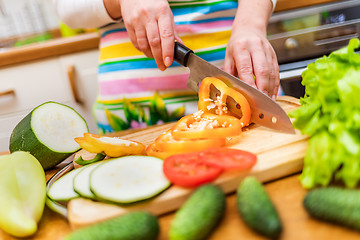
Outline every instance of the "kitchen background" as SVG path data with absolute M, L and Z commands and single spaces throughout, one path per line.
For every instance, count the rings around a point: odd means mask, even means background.
M 51 0 L 0 0 L 0 48 L 23 45 L 29 43 L 51 39 L 58 36 L 59 22 L 56 16 Z

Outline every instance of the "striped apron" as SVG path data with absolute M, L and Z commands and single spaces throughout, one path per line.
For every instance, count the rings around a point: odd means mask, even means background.
M 101 37 L 100 44 L 100 53 L 98 73 L 98 96 L 93 109 L 99 133 L 105 133 L 133 128 L 139 128 L 177 120 L 181 117 L 197 111 L 198 96 L 195 92 L 187 88 L 186 84 L 189 74 L 189 70 L 175 62 L 163 72 L 159 70 L 154 60 L 146 57 L 133 46 L 129 38 L 123 23 L 122 22 L 99 29 Z M 219 67 L 223 67 L 226 45 L 230 37 L 232 25 L 238 5 L 237 0 L 173 0 L 169 2 L 173 13 L 177 32 L 185 44 L 199 56 L 207 61 L 211 62 Z

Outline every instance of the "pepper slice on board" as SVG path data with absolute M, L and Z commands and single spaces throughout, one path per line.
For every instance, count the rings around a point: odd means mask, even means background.
M 155 141 L 155 145 L 158 150 L 168 152 L 173 152 L 180 153 L 200 151 L 208 148 L 224 146 L 227 143 L 225 138 L 204 138 L 182 139 L 177 139 L 173 137 L 171 133 L 173 129 L 171 129 L 166 132 L 158 137 Z
M 189 115 L 185 116 L 179 120 L 177 124 L 172 128 L 171 133 L 174 138 L 183 139 L 206 138 L 224 138 L 238 135 L 242 132 L 242 128 L 241 121 L 237 118 L 232 116 L 226 115 L 218 115 L 210 113 L 204 113 L 203 114 L 201 110 L 194 114 Z

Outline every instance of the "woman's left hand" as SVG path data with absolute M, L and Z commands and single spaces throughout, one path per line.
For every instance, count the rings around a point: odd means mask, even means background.
M 266 33 L 257 30 L 257 29 L 249 27 L 239 27 L 232 30 L 232 34 L 227 46 L 224 69 L 229 73 L 238 77 L 245 82 L 259 89 L 259 90 L 273 98 L 277 95 L 280 81 L 279 76 L 279 68 L 276 55 L 271 45 L 266 37 Z

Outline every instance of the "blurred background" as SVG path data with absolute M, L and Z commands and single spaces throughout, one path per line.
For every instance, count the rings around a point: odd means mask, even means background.
M 57 18 L 51 0 L 0 0 L 0 47 L 5 48 L 11 46 L 23 45 L 29 43 L 47 40 L 59 36 L 59 23 Z

